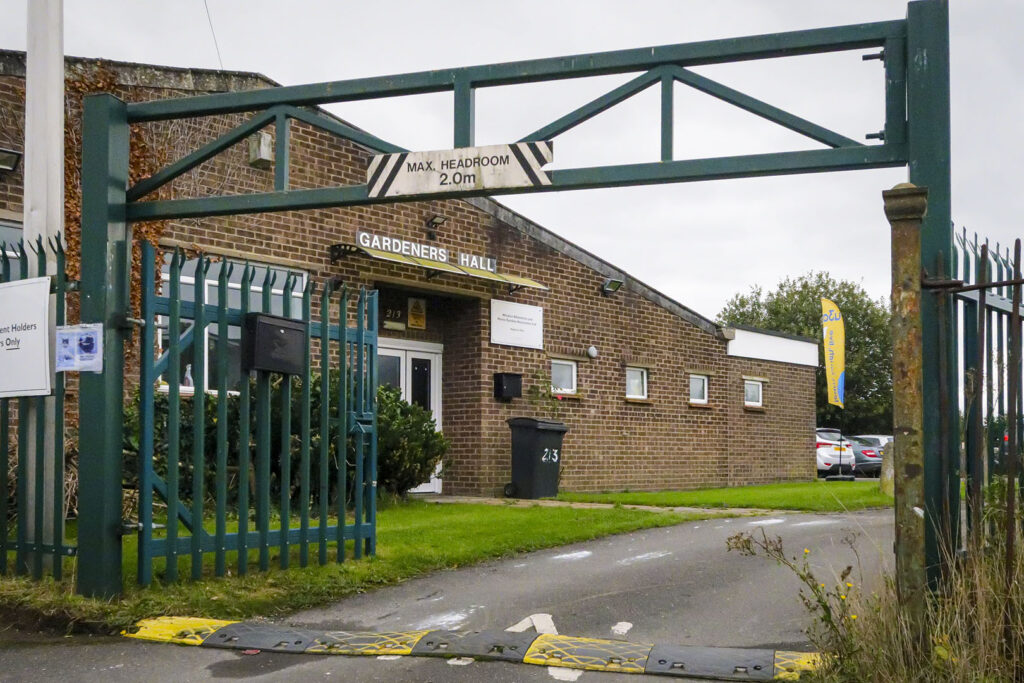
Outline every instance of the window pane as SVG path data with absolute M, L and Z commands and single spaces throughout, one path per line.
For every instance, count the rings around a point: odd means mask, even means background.
M 752 381 L 745 381 L 744 396 L 745 403 L 757 405 L 762 403 L 761 392 L 762 388 L 760 382 Z
M 690 380 L 690 401 L 705 402 L 707 399 L 707 394 L 706 390 L 707 384 L 707 378 L 699 375 L 691 375 Z
M 551 367 L 552 379 L 551 383 L 552 387 L 552 391 L 568 393 L 572 393 L 576 391 L 575 375 L 575 363 L 570 361 L 552 361 Z
M 227 363 L 226 370 L 228 391 L 237 391 L 241 389 L 242 378 L 241 367 L 241 345 L 237 340 L 240 335 L 238 326 L 228 326 L 229 338 L 227 346 Z M 217 390 L 218 386 L 217 368 L 218 356 L 218 335 L 215 326 L 211 325 L 209 329 L 208 358 L 208 371 L 209 375 L 206 379 L 207 389 L 211 391 Z
M 411 358 L 411 376 L 410 397 L 413 404 L 419 405 L 430 412 L 431 408 L 430 394 L 431 364 L 430 359 L 422 358 Z
M 646 370 L 642 368 L 627 368 L 626 373 L 626 393 L 627 397 L 642 398 L 646 398 Z
M 398 356 L 382 355 L 378 355 L 378 372 L 379 384 L 401 389 L 401 358 Z

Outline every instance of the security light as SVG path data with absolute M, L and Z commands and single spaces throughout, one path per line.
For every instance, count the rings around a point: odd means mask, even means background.
M 610 296 L 619 290 L 623 286 L 623 281 L 613 278 L 608 278 L 602 283 L 600 291 L 605 296 Z
M 447 218 L 443 216 L 435 214 L 426 220 L 425 224 L 427 229 L 427 238 L 431 240 L 437 239 L 436 229 L 441 225 L 446 222 Z
M 15 171 L 22 157 L 22 153 L 14 150 L 4 148 L 0 148 L 0 174 Z

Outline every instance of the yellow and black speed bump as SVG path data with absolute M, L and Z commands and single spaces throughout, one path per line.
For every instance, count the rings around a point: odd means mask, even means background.
M 775 652 L 774 673 L 776 680 L 800 680 L 801 673 L 814 671 L 822 665 L 822 657 L 819 653 L 809 652 L 780 651 Z
M 470 657 L 477 659 L 522 662 L 531 645 L 538 637 L 537 633 L 498 631 L 431 631 L 422 637 L 410 653 L 415 656 Z
M 255 649 L 271 652 L 281 652 L 304 653 L 322 633 L 313 631 L 289 628 L 284 626 L 241 623 L 235 623 L 225 626 L 206 638 L 202 644 L 206 647 L 233 649 L 241 647 L 245 649 Z
M 770 649 L 695 647 L 655 645 L 648 658 L 645 673 L 736 681 L 771 681 L 774 676 L 775 651 Z
M 183 645 L 201 646 L 208 637 L 222 628 L 238 622 L 201 618 L 179 617 L 158 617 L 140 621 L 132 628 L 122 632 L 126 637 L 157 642 L 165 642 Z
M 623 641 L 587 638 L 559 635 L 541 634 L 533 642 L 523 661 L 530 664 L 565 667 L 589 670 L 613 671 L 623 673 L 644 673 L 649 654 L 654 646 L 647 644 L 640 644 Z
M 424 630 L 402 632 L 357 632 L 337 631 L 321 633 L 304 652 L 311 653 L 341 655 L 410 655 L 413 648 L 428 631 Z
M 626 641 L 547 634 L 483 631 L 422 630 L 395 632 L 316 631 L 263 623 L 248 623 L 196 618 L 164 617 L 144 620 L 122 633 L 128 637 L 145 640 L 206 647 L 277 652 L 334 655 L 401 655 L 443 657 L 466 657 L 588 670 L 735 681 L 799 680 L 802 674 L 820 667 L 823 659 L 816 653 L 780 651 L 760 649 L 692 647 L 631 643 Z

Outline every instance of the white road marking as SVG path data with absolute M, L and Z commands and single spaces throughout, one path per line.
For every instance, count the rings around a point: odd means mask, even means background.
M 380 655 L 376 657 L 379 660 L 383 660 L 388 661 L 401 659 L 403 657 L 400 655 Z
M 592 555 L 592 551 L 584 550 L 556 555 L 552 559 L 556 560 L 577 560 L 584 559 Z
M 777 524 L 784 523 L 786 519 L 778 518 L 770 518 L 772 519 L 757 520 L 749 522 L 748 521 L 748 525 L 757 526 L 764 526 Z
M 504 630 L 510 632 L 523 632 L 530 628 L 534 628 L 537 633 L 555 635 L 558 633 L 550 614 L 542 613 L 538 613 L 529 616 Z
M 632 628 L 633 624 L 629 622 L 622 621 L 617 623 L 610 628 L 613 634 L 618 636 L 622 636 L 626 635 L 631 628 Z
M 413 625 L 412 628 L 416 630 L 431 629 L 454 629 L 461 625 L 474 613 L 485 606 L 471 605 L 468 610 L 446 612 L 428 617 Z
M 560 667 L 548 667 L 548 672 L 550 676 L 556 680 L 563 681 L 577 681 L 583 673 L 583 670 L 577 669 L 572 669 Z
M 469 657 L 457 657 L 446 660 L 448 664 L 454 666 L 463 666 L 468 665 L 474 662 L 474 659 Z
M 837 524 L 841 520 L 824 519 L 822 520 L 814 520 L 802 522 L 795 523 L 791 526 L 795 527 L 816 526 Z
M 618 561 L 617 564 L 622 565 L 630 565 L 638 562 L 661 558 L 672 554 L 672 551 L 654 551 L 623 559 Z

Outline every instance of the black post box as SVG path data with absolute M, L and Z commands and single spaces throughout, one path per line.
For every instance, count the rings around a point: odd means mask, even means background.
M 506 401 L 522 397 L 522 375 L 514 373 L 494 373 L 494 395 L 495 399 Z
M 307 370 L 304 365 L 305 351 L 305 344 L 308 322 L 261 313 L 248 313 L 245 318 L 242 333 L 242 372 L 257 370 L 293 375 L 303 374 Z

